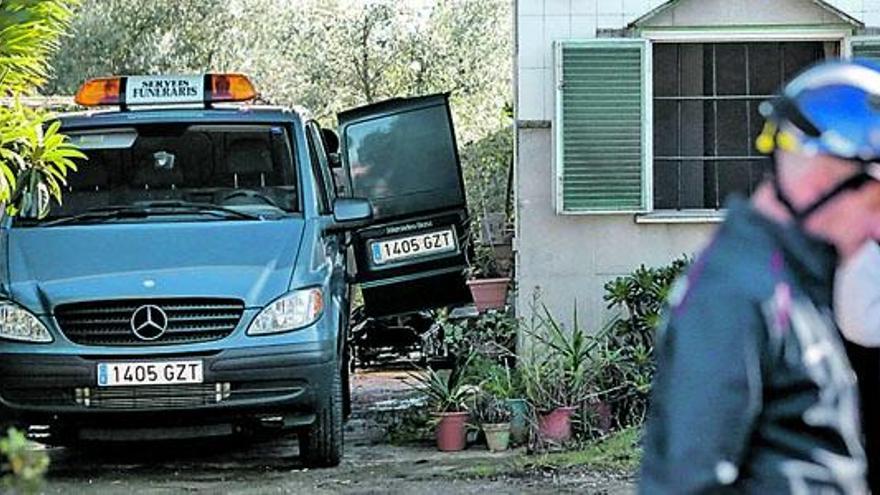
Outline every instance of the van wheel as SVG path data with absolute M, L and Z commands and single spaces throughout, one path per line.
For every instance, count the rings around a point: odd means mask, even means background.
M 319 411 L 317 411 L 315 423 L 299 434 L 299 444 L 301 458 L 306 465 L 312 467 L 331 467 L 336 466 L 340 463 L 344 449 L 343 418 L 343 397 L 341 372 L 337 371 L 332 382 L 329 396 Z

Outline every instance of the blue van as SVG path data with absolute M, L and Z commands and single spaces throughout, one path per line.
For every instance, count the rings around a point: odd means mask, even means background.
M 80 104 L 118 107 L 59 116 L 63 130 L 88 156 L 68 178 L 61 205 L 54 205 L 41 216 L 4 217 L 0 231 L 0 420 L 13 425 L 48 425 L 50 443 L 171 439 L 216 436 L 272 428 L 297 434 L 303 459 L 312 466 L 336 466 L 343 455 L 343 423 L 349 411 L 348 323 L 352 284 L 360 284 L 368 314 L 398 314 L 468 300 L 463 275 L 468 251 L 464 189 L 446 95 L 387 101 L 339 114 L 339 133 L 323 129 L 302 110 L 235 103 L 256 96 L 250 82 L 241 75 L 211 74 L 203 76 L 136 76 L 90 80 L 76 96 Z

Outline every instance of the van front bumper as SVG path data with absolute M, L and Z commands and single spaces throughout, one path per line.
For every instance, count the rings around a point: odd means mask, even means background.
M 269 422 L 276 426 L 303 426 L 309 424 L 331 388 L 332 376 L 339 371 L 334 351 L 321 343 L 298 344 L 232 349 L 201 353 L 157 354 L 153 356 L 101 356 L 38 354 L 0 354 L 0 420 L 27 425 L 48 425 L 53 428 L 88 431 L 111 427 L 124 431 L 142 428 L 160 428 L 168 432 L 178 428 L 198 427 L 191 436 L 206 436 L 211 431 L 238 430 L 249 422 Z M 164 361 L 201 359 L 203 366 L 203 384 L 186 384 L 97 387 L 97 367 L 100 362 Z M 223 426 L 211 430 L 209 426 Z

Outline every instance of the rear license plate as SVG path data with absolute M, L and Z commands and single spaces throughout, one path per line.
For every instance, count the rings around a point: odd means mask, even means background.
M 452 252 L 458 250 L 453 229 L 444 230 L 436 231 L 383 241 L 377 241 L 372 244 L 372 255 L 374 264 L 380 264 L 412 258 L 423 257 L 446 252 Z
M 106 363 L 99 363 L 97 367 L 98 386 L 120 386 L 195 383 L 203 383 L 203 365 L 201 361 L 193 361 L 128 362 Z

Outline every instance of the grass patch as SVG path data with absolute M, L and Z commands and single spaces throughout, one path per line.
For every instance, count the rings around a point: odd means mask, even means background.
M 579 467 L 625 471 L 634 471 L 638 466 L 641 459 L 641 449 L 639 445 L 641 430 L 637 428 L 630 428 L 614 433 L 603 439 L 587 445 L 582 449 L 563 452 L 543 454 L 527 458 L 528 462 L 527 467 L 538 469 L 561 469 Z
M 522 475 L 530 471 L 562 470 L 576 468 L 583 468 L 599 470 L 632 472 L 637 469 L 641 458 L 641 450 L 639 443 L 641 432 L 640 428 L 630 428 L 614 433 L 603 439 L 588 444 L 578 450 L 531 455 L 526 454 L 499 462 L 478 462 L 460 472 L 465 477 L 485 478 L 506 475 Z

